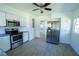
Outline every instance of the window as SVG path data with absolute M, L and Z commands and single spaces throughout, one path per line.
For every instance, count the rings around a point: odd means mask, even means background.
M 74 29 L 75 33 L 79 33 L 79 18 L 78 18 L 74 20 Z

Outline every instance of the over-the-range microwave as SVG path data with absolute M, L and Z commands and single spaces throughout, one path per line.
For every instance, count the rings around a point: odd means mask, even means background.
M 12 20 L 14 21 L 6 20 L 6 26 L 9 27 L 13 27 L 20 26 L 20 21 L 16 21 Z

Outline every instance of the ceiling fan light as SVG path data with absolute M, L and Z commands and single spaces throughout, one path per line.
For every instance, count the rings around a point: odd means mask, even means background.
M 40 12 L 43 13 L 43 11 Z

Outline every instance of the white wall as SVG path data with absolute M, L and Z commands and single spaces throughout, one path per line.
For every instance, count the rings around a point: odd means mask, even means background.
M 79 18 L 79 8 L 75 10 L 74 13 L 73 17 L 72 17 L 71 30 L 71 40 L 70 44 L 74 50 L 75 50 L 78 55 L 79 53 L 79 34 L 75 33 L 73 29 L 75 28 L 73 28 L 74 26 L 74 21 L 78 16 Z
M 65 17 L 61 18 L 61 25 L 60 38 L 60 42 L 63 43 L 70 44 L 70 32 L 71 20 L 68 18 Z
M 71 35 L 71 45 L 72 47 L 76 52 L 77 53 L 79 54 L 79 34 L 73 33 Z
M 43 16 L 45 15 L 41 16 L 36 16 L 35 21 L 35 37 L 40 37 L 41 28 L 40 27 L 40 21 L 44 21 L 44 25 L 45 25 L 43 30 L 42 33 L 44 33 L 46 36 L 46 25 L 47 27 L 46 23 L 48 19 L 49 20 L 51 19 L 47 16 Z
M 5 28 L 4 27 L 0 27 L 0 34 L 5 34 Z
M 35 37 L 40 37 L 40 21 L 37 17 L 35 20 Z
M 34 37 L 34 28 L 32 26 L 32 20 L 34 16 L 32 14 L 29 16 L 28 25 L 29 29 L 30 33 L 29 31 L 30 36 L 30 40 L 34 39 L 35 35 Z

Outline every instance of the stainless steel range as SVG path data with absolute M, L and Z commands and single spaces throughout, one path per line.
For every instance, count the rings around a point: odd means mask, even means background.
M 23 33 L 22 32 L 18 32 L 18 29 L 16 28 L 12 28 L 10 29 L 5 29 L 6 34 L 10 34 L 10 39 L 11 49 L 15 48 L 23 44 Z

